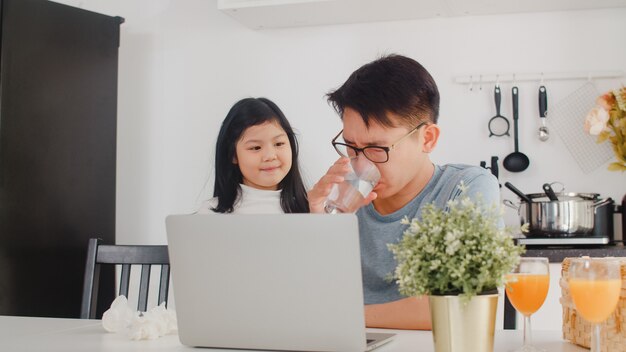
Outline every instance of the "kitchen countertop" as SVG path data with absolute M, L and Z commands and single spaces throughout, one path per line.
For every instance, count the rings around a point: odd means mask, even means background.
M 564 258 L 571 257 L 589 256 L 592 257 L 626 257 L 626 247 L 622 244 L 615 245 L 611 245 L 587 247 L 583 246 L 575 247 L 545 246 L 546 247 L 532 246 L 526 246 L 526 253 L 522 256 L 529 257 L 547 257 L 551 263 L 561 263 Z

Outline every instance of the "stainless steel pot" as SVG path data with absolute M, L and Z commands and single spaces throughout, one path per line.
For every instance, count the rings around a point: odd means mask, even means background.
M 597 209 L 612 202 L 610 198 L 603 200 L 599 200 L 599 194 L 587 193 L 557 193 L 558 201 L 553 201 L 549 200 L 545 193 L 537 193 L 533 194 L 527 194 L 531 201 L 530 203 L 522 200 L 518 208 L 518 212 L 521 224 L 529 223 L 529 232 L 525 235 L 528 237 L 541 236 L 560 237 L 583 236 L 587 235 L 593 232 L 595 215 Z

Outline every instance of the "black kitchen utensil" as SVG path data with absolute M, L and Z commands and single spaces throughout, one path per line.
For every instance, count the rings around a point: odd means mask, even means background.
M 510 182 L 505 182 L 505 187 L 506 187 L 514 193 L 521 199 L 527 203 L 532 203 L 532 201 L 530 197 L 529 197 L 511 184 Z
M 499 179 L 499 174 L 498 159 L 500 159 L 496 156 L 492 156 L 491 159 L 491 173 L 497 178 L 495 179 Z
M 499 174 L 498 159 L 500 159 L 496 156 L 492 156 L 491 159 L 491 163 L 489 168 L 488 166 L 487 168 L 485 160 L 480 162 L 480 166 L 486 169 L 490 170 L 490 171 L 494 177 L 495 176 L 499 181 Z M 499 185 L 500 189 L 502 186 L 500 183 Z
M 539 103 L 539 110 L 541 125 L 538 131 L 538 136 L 541 141 L 547 141 L 549 138 L 549 131 L 546 125 L 547 100 L 547 94 L 546 87 L 542 85 L 539 89 L 539 93 L 538 97 Z
M 622 232 L 622 242 L 626 241 L 626 195 L 623 196 L 621 203 L 621 214 Z
M 544 183 L 542 187 L 546 195 L 549 199 L 551 201 L 557 201 L 559 200 L 554 191 L 549 183 Z
M 528 168 L 529 164 L 529 158 L 523 153 L 519 152 L 518 131 L 518 120 L 519 116 L 518 99 L 519 92 L 517 87 L 513 87 L 512 90 L 513 119 L 514 123 L 514 136 L 515 150 L 512 154 L 507 155 L 503 161 L 503 165 L 506 170 L 513 172 L 519 172 L 523 171 Z
M 504 136 L 510 136 L 509 132 L 510 124 L 507 118 L 501 115 L 500 109 L 501 103 L 501 93 L 500 86 L 496 84 L 494 91 L 494 97 L 496 108 L 496 115 L 489 120 L 488 127 L 490 133 L 488 137 L 497 136 L 497 137 Z

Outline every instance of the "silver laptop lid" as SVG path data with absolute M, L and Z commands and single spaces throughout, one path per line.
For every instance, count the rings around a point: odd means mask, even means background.
M 166 218 L 167 235 L 180 340 L 184 345 L 210 347 L 281 350 L 332 351 L 365 351 L 365 331 L 363 299 L 357 217 L 352 214 L 333 215 L 315 214 L 230 215 L 173 215 Z

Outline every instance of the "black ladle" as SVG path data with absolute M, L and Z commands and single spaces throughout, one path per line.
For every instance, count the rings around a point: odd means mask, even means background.
M 542 187 L 546 195 L 549 199 L 551 201 L 558 201 L 558 197 L 556 195 L 554 191 L 549 183 L 545 183 Z
M 514 128 L 514 134 L 515 150 L 512 154 L 507 155 L 503 161 L 503 165 L 508 171 L 515 172 L 520 172 L 525 170 L 529 165 L 529 158 L 523 153 L 519 152 L 518 131 L 518 120 L 519 116 L 518 107 L 518 88 L 513 86 L 512 91 L 512 97 Z
M 505 187 L 506 187 L 518 196 L 519 198 L 527 203 L 532 203 L 532 201 L 530 197 L 529 197 L 511 184 L 512 183 L 506 182 L 504 183 Z

